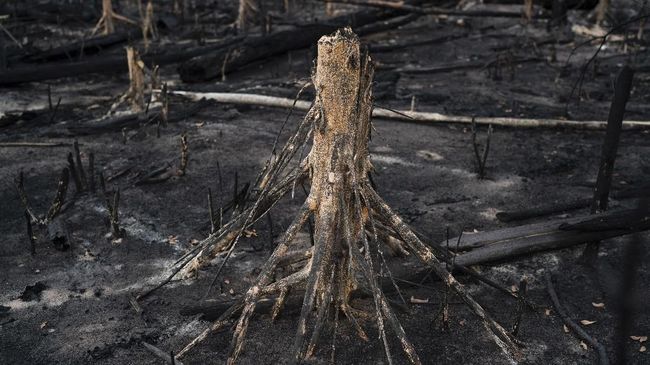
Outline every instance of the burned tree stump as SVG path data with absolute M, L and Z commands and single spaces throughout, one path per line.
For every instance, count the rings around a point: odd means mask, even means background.
M 113 9 L 112 0 L 102 0 L 102 14 L 100 18 L 92 32 L 92 35 L 95 35 L 100 28 L 103 28 L 103 34 L 105 35 L 112 34 L 115 30 L 114 20 L 117 20 L 134 25 L 137 25 L 137 23 L 130 19 L 126 17 L 116 13 Z
M 406 252 L 416 255 L 460 297 L 482 321 L 494 339 L 509 356 L 519 357 L 519 351 L 509 333 L 491 317 L 450 273 L 439 257 L 414 234 L 373 189 L 369 176 L 372 167 L 368 146 L 371 128 L 373 63 L 350 28 L 337 31 L 334 35 L 322 37 L 318 43 L 317 67 L 313 79 L 317 94 L 314 104 L 296 131 L 279 153 L 273 155 L 258 178 L 255 202 L 184 256 L 165 283 L 181 270 L 191 273 L 222 254 L 224 258 L 217 276 L 245 230 L 258 220 L 297 183 L 307 180 L 311 183 L 309 195 L 293 222 L 280 238 L 274 251 L 262 268 L 253 286 L 207 329 L 177 354 L 182 356 L 213 332 L 229 324 L 236 313 L 240 313 L 235 328 L 228 360 L 229 364 L 235 363 L 242 350 L 250 319 L 259 301 L 276 296 L 275 314 L 281 308 L 292 288 L 304 288 L 304 297 L 291 357 L 291 363 L 299 363 L 313 355 L 325 322 L 340 312 L 346 316 L 362 339 L 369 339 L 357 319 L 360 311 L 349 306 L 352 290 L 364 285 L 372 292 L 374 308 L 370 316 L 374 318 L 388 361 L 393 363 L 387 335 L 390 328 L 398 339 L 407 358 L 414 364 L 422 363 L 379 285 L 380 269 L 384 260 L 383 251 L 389 244 L 398 245 Z M 278 278 L 276 270 L 284 258 L 295 253 L 299 243 L 294 238 L 313 215 L 314 222 L 314 245 L 304 247 L 306 262 L 303 267 Z M 308 157 L 293 166 L 289 163 L 312 134 L 314 141 Z
M 260 18 L 261 13 L 260 2 L 257 0 L 239 0 L 238 15 L 235 24 L 240 31 L 246 32 L 251 24 Z

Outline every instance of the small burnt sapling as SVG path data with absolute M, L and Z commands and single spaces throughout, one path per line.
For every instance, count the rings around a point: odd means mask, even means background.
M 105 201 L 107 209 L 108 215 L 108 220 L 110 224 L 111 228 L 111 234 L 113 239 L 118 240 L 125 236 L 125 230 L 120 228 L 119 215 L 119 211 L 120 191 L 119 186 L 113 194 L 112 201 L 106 189 L 105 181 L 104 178 L 103 173 L 100 173 L 100 184 L 101 188 Z
M 477 129 L 476 125 L 475 118 L 472 118 L 471 128 L 472 138 L 472 142 L 474 154 L 476 161 L 478 178 L 482 180 L 485 176 L 485 169 L 490 146 L 490 142 L 493 130 L 491 123 L 488 128 L 485 146 L 482 153 L 479 152 L 479 144 L 477 141 Z
M 379 226 L 405 251 L 416 256 L 430 267 L 431 271 L 455 292 L 481 320 L 492 337 L 508 356 L 520 357 L 520 352 L 510 334 L 489 315 L 451 274 L 444 263 L 446 252 L 434 253 L 430 247 L 424 244 L 376 192 L 368 178 L 372 168 L 368 146 L 371 128 L 373 64 L 354 33 L 347 28 L 337 31 L 334 35 L 322 37 L 318 43 L 317 67 L 313 79 L 317 94 L 312 107 L 279 153 L 273 155 L 258 178 L 253 202 L 180 259 L 169 278 L 157 287 L 141 295 L 141 299 L 168 281 L 182 269 L 186 273 L 195 272 L 218 256 L 223 256 L 218 276 L 246 229 L 265 215 L 280 198 L 305 181 L 311 182 L 308 197 L 260 271 L 259 275 L 245 295 L 240 298 L 208 328 L 178 353 L 177 357 L 183 356 L 212 332 L 228 326 L 235 314 L 240 313 L 236 322 L 228 359 L 229 364 L 235 363 L 242 350 L 249 323 L 258 303 L 265 298 L 277 297 L 274 313 L 280 310 L 292 288 L 304 288 L 304 295 L 290 362 L 299 363 L 313 356 L 322 330 L 332 327 L 323 326 L 331 317 L 338 318 L 339 311 L 349 320 L 361 338 L 369 338 L 357 320 L 361 313 L 349 305 L 352 291 L 362 285 L 368 287 L 374 303 L 370 316 L 374 320 L 389 363 L 393 362 L 387 332 L 392 329 L 410 363 L 422 363 L 379 285 L 381 274 L 381 252 L 384 248 L 377 232 Z M 295 253 L 299 243 L 295 236 L 314 217 L 314 245 L 305 249 L 306 260 L 304 266 L 280 275 L 275 271 L 284 258 Z M 295 155 L 302 150 L 312 135 L 313 143 L 310 153 L 297 164 L 289 164 Z M 335 323 L 333 336 L 337 336 Z
M 55 196 L 48 211 L 41 217 L 37 216 L 30 205 L 24 187 L 24 176 L 22 170 L 19 174 L 15 181 L 15 183 L 19 197 L 24 208 L 27 222 L 27 228 L 28 238 L 30 242 L 30 252 L 33 256 L 36 252 L 35 244 L 36 240 L 33 230 L 32 223 L 35 223 L 39 227 L 44 228 L 47 232 L 48 239 L 52 242 L 57 250 L 66 251 L 69 247 L 67 240 L 67 233 L 64 228 L 65 224 L 58 216 L 62 208 L 66 198 L 69 179 L 69 170 L 65 167 L 61 173 Z

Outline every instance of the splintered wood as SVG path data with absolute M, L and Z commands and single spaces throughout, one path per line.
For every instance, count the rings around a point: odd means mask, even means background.
M 508 332 L 491 317 L 450 273 L 441 259 L 425 245 L 375 191 L 368 176 L 372 169 L 368 148 L 372 111 L 372 86 L 374 67 L 370 58 L 351 29 L 347 28 L 321 38 L 318 44 L 317 66 L 313 79 L 317 94 L 312 107 L 282 149 L 271 157 L 257 179 L 253 202 L 181 259 L 166 282 L 182 269 L 187 274 L 207 265 L 215 257 L 222 257 L 217 277 L 246 230 L 267 213 L 269 209 L 296 185 L 306 181 L 310 183 L 309 195 L 287 230 L 279 239 L 273 253 L 261 268 L 259 275 L 245 295 L 240 298 L 208 328 L 177 354 L 183 356 L 213 332 L 230 325 L 238 312 L 228 360 L 229 365 L 235 363 L 242 351 L 249 323 L 258 303 L 264 299 L 276 297 L 275 314 L 283 307 L 283 303 L 293 288 L 304 288 L 304 294 L 290 361 L 300 363 L 314 356 L 320 335 L 329 327 L 323 325 L 339 311 L 345 315 L 362 340 L 370 338 L 357 319 L 361 316 L 373 318 L 389 364 L 393 362 L 388 339 L 389 329 L 397 338 L 406 357 L 413 365 L 422 363 L 380 286 L 381 271 L 390 273 L 383 256 L 384 250 L 398 247 L 403 251 L 417 256 L 464 301 L 483 323 L 494 340 L 510 358 L 519 356 L 519 350 Z M 352 291 L 361 286 L 366 287 L 372 295 L 373 305 L 366 315 L 350 306 Z M 314 237 L 313 248 L 295 238 L 313 216 Z M 281 264 L 301 249 L 305 250 L 303 265 L 291 265 L 292 270 L 277 272 Z M 312 136 L 313 144 L 309 155 L 300 161 L 297 169 L 289 164 Z
M 145 86 L 144 71 L 145 66 L 139 55 L 138 51 L 132 47 L 127 47 L 127 58 L 129 73 L 130 86 L 127 92 L 127 97 L 131 103 L 131 107 L 134 112 L 139 112 L 143 111 L 145 106 L 144 97 L 144 90 Z

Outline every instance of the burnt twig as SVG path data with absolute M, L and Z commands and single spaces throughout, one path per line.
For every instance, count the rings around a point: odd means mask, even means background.
M 609 36 L 635 22 L 647 19 L 650 15 L 646 13 L 632 18 L 613 27 L 606 33 L 604 35 L 591 38 L 581 43 L 574 47 L 565 64 L 565 67 L 568 66 L 573 54 L 580 48 L 586 45 L 590 45 L 594 41 L 600 39 L 600 42 L 594 54 L 583 65 L 578 79 L 574 84 L 565 106 L 565 111 L 568 112 L 569 104 L 576 90 L 580 93 L 588 68 L 592 62 L 594 62 L 606 43 Z M 577 98 L 577 102 L 580 103 L 580 98 Z
M 609 362 L 605 348 L 600 343 L 590 336 L 576 323 L 568 316 L 561 304 L 555 291 L 550 273 L 546 273 L 545 276 L 547 285 L 547 289 L 556 311 L 566 325 L 568 327 L 580 338 L 591 345 L 592 347 L 596 349 L 598 354 L 601 365 L 607 365 Z

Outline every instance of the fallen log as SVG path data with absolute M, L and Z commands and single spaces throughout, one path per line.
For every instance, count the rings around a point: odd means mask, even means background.
M 342 26 L 351 25 L 355 28 L 370 24 L 403 14 L 399 11 L 368 11 L 364 10 L 348 15 L 339 16 L 330 20 L 326 23 L 310 24 L 278 31 L 271 34 L 259 36 L 250 36 L 240 43 L 228 48 L 220 49 L 214 52 L 197 57 L 181 64 L 178 71 L 181 78 L 184 82 L 199 82 L 213 79 L 250 64 L 252 62 L 285 53 L 291 50 L 306 48 L 315 43 L 322 35 L 331 33 Z
M 520 210 L 498 212 L 495 217 L 502 222 L 508 222 L 520 220 L 524 220 L 532 218 L 551 215 L 574 210 L 586 208 L 590 205 L 592 199 L 587 198 L 583 199 L 579 199 L 574 201 L 562 202 L 555 204 L 544 205 Z
M 372 44 L 368 45 L 368 50 L 374 54 L 376 53 L 391 52 L 395 51 L 409 48 L 413 48 L 426 45 L 445 43 L 454 40 L 463 38 L 468 37 L 468 33 L 462 33 L 458 34 L 453 34 L 427 39 L 410 42 L 391 44 L 378 44 L 374 45 Z
M 49 63 L 36 67 L 32 65 L 0 71 L 0 86 L 6 86 L 29 82 L 41 81 L 66 77 L 72 77 L 89 74 L 106 73 L 105 74 L 127 72 L 128 66 L 125 56 L 119 55 L 100 57 L 94 57 L 86 60 L 75 62 L 71 62 Z M 180 62 L 233 44 L 242 40 L 244 37 L 235 37 L 207 47 L 181 48 L 176 48 L 165 52 L 146 55 L 142 57 L 143 62 L 151 68 L 155 65 L 161 66 Z
M 589 207 L 592 203 L 593 198 L 585 198 L 572 201 L 546 205 L 520 210 L 498 212 L 496 215 L 497 219 L 502 222 L 509 222 L 557 214 L 574 210 L 583 209 Z M 640 186 L 617 191 L 611 194 L 614 199 L 621 200 L 646 197 L 650 197 L 650 184 L 645 184 Z
M 81 40 L 45 51 L 30 54 L 21 58 L 21 61 L 28 62 L 42 62 L 62 60 L 76 58 L 86 55 L 92 55 L 100 52 L 105 49 L 125 42 L 129 40 L 134 40 L 142 37 L 142 33 L 139 29 L 128 32 L 118 32 L 106 35 L 101 35 Z
M 558 127 L 591 130 L 605 129 L 608 123 L 604 121 L 581 121 L 558 119 L 545 119 L 498 117 L 480 117 L 449 115 L 432 112 L 421 112 L 402 110 L 394 110 L 375 108 L 372 113 L 373 118 L 379 118 L 419 123 L 456 123 L 471 124 L 473 119 L 478 124 L 507 126 L 508 127 Z M 305 111 L 309 110 L 312 102 L 263 95 L 242 93 L 197 92 L 185 91 L 170 91 L 169 94 L 183 96 L 196 101 L 203 99 L 214 100 L 220 103 L 289 108 Z M 650 121 L 623 121 L 623 128 L 650 128 Z M 154 90 L 155 93 L 161 90 Z
M 4 148 L 21 147 L 29 148 L 50 147 L 68 147 L 72 146 L 72 143 L 66 142 L 0 142 L 0 147 Z
M 650 214 L 635 209 L 612 212 L 596 216 L 587 216 L 580 219 L 574 218 L 561 221 L 556 221 L 503 229 L 482 234 L 469 235 L 460 239 L 459 248 L 464 249 L 472 248 L 472 250 L 456 256 L 455 263 L 462 266 L 468 266 L 509 259 L 519 256 L 550 250 L 555 250 L 573 246 L 593 241 L 616 237 L 650 229 Z M 456 238 L 450 240 L 455 243 Z
M 396 17 L 359 27 L 356 32 L 359 36 L 363 36 L 367 35 L 381 32 L 393 29 L 409 23 L 421 17 L 421 14 L 410 14 L 402 16 Z
M 471 17 L 493 17 L 522 18 L 522 11 L 517 11 L 487 10 L 488 9 L 474 10 L 462 10 L 450 9 L 432 6 L 418 6 L 406 4 L 402 1 L 396 2 L 377 0 L 321 0 L 321 2 L 328 3 L 337 3 L 360 6 L 400 10 L 419 14 L 440 15 L 452 16 Z M 546 14 L 538 12 L 533 18 L 536 19 L 545 19 L 550 17 Z
M 586 216 L 579 217 L 556 219 L 545 222 L 536 223 L 523 225 L 490 231 L 474 233 L 468 232 L 463 232 L 462 236 L 448 239 L 451 243 L 449 249 L 452 250 L 462 252 L 471 250 L 517 238 L 523 238 L 532 236 L 544 232 L 548 232 L 559 229 L 560 225 L 567 223 L 570 224 L 579 222 L 585 220 Z M 446 246 L 446 241 L 439 244 L 441 246 Z
M 452 71 L 476 69 L 484 69 L 490 67 L 499 61 L 497 60 L 492 60 L 487 62 L 478 61 L 472 62 L 463 62 L 447 65 L 427 67 L 417 67 L 409 66 L 396 69 L 393 71 L 408 74 L 429 74 L 446 73 Z M 537 57 L 525 57 L 527 58 L 515 59 L 508 62 L 509 65 L 515 65 L 519 64 L 544 61 L 544 59 Z
M 135 113 L 129 113 L 92 120 L 80 125 L 75 125 L 68 127 L 68 130 L 76 134 L 83 135 L 108 132 L 121 130 L 123 128 L 136 128 L 153 121 L 161 118 L 162 108 L 159 106 L 150 108 L 147 112 Z M 210 104 L 210 101 L 204 100 L 199 100 L 198 103 L 191 105 L 184 109 L 171 112 L 167 119 L 167 123 L 173 123 L 181 121 L 194 115 Z

